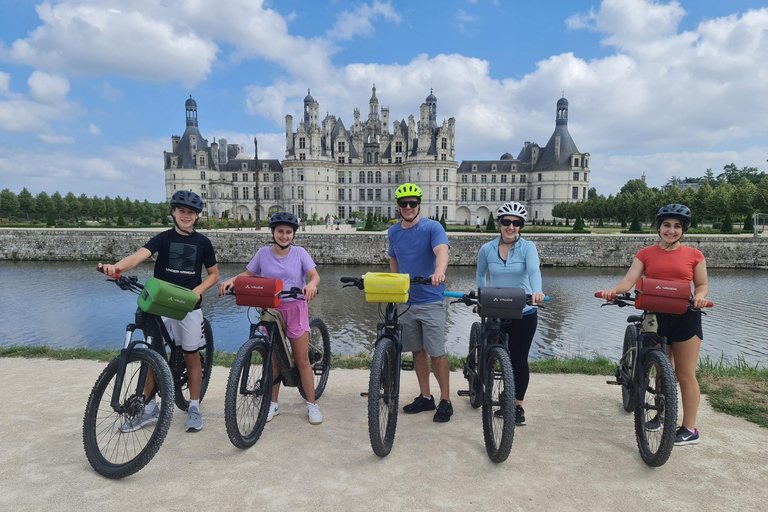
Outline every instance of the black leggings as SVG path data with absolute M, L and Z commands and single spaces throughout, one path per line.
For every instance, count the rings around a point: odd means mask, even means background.
M 529 382 L 529 376 L 528 355 L 537 326 L 537 312 L 530 314 L 524 315 L 522 319 L 514 320 L 504 320 L 501 326 L 502 332 L 507 333 L 509 337 L 509 344 L 508 348 L 513 369 L 516 400 L 523 401 L 526 393 Z

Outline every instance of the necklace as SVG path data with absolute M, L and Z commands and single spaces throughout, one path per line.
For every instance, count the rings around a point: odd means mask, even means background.
M 661 243 L 659 243 L 660 248 L 665 251 L 668 251 L 675 250 L 671 248 L 679 243 L 680 242 L 675 242 L 675 243 L 665 246 L 667 247 L 662 247 Z

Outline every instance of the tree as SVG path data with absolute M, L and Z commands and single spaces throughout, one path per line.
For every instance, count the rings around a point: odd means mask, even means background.
M 753 213 L 750 213 L 746 215 L 744 224 L 743 229 L 742 231 L 746 232 L 751 233 L 754 231 L 754 222 Z
M 7 188 L 0 191 L 0 217 L 9 218 L 18 214 L 20 207 L 19 201 L 15 193 L 14 193 Z
M 721 228 L 721 232 L 725 233 L 729 233 L 733 232 L 733 225 L 731 216 L 730 211 L 727 211 Z
M 120 227 L 124 227 L 126 224 L 122 211 L 121 210 L 118 214 L 117 221 L 117 226 Z
M 94 220 L 99 220 L 105 216 L 105 200 L 98 197 L 99 196 L 94 195 L 91 199 L 91 207 L 90 214 Z
M 621 188 L 620 193 L 633 194 L 644 191 L 648 190 L 647 184 L 643 180 L 639 179 L 630 180 Z
M 68 211 L 71 216 L 75 218 L 75 220 L 79 220 L 81 212 L 81 206 L 76 196 L 70 191 L 64 198 L 65 203 Z
M 573 230 L 575 232 L 580 232 L 585 230 L 585 228 L 583 220 L 581 216 L 577 216 L 574 223 Z
M 445 217 L 445 214 L 443 214 L 440 219 L 440 221 L 439 221 L 445 231 L 447 228 Z
M 35 198 L 36 211 L 36 215 L 38 219 L 46 219 L 49 213 L 52 212 L 52 203 L 50 197 L 46 192 L 42 191 Z
M 105 196 L 103 201 L 104 209 L 103 215 L 106 219 L 110 220 L 116 215 L 117 211 L 117 206 L 115 200 L 111 199 L 109 196 Z
M 493 219 L 493 215 L 489 215 L 485 231 L 488 233 L 497 231 L 496 230 L 495 224 Z
M 641 233 L 642 231 L 642 226 L 640 222 L 638 213 L 636 211 L 629 229 L 629 232 L 634 233 Z
M 364 229 L 366 231 L 372 231 L 374 228 L 373 220 L 373 216 L 372 213 L 368 213 L 365 224 Z
M 59 219 L 65 217 L 67 212 L 65 206 L 64 200 L 60 193 L 57 190 L 51 197 L 52 210 L 56 219 Z
M 28 221 L 35 211 L 35 199 L 25 186 L 18 196 L 19 203 L 20 207 L 20 214 L 24 216 Z

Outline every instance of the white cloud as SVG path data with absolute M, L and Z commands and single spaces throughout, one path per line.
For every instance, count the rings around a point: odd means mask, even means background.
M 386 21 L 399 24 L 402 18 L 400 14 L 396 11 L 390 2 L 386 2 L 374 1 L 372 5 L 363 4 L 355 8 L 352 12 L 345 10 L 338 15 L 336 24 L 327 32 L 327 36 L 332 39 L 349 40 L 359 35 L 370 36 L 374 34 L 375 30 L 372 22 L 379 18 L 383 18 Z
M 29 88 L 29 92 L 30 98 L 40 103 L 55 105 L 65 102 L 70 87 L 69 82 L 66 78 L 52 75 L 39 71 L 34 71 L 29 77 L 27 81 Z
M 98 88 L 98 93 L 100 97 L 106 100 L 111 102 L 116 103 L 122 98 L 122 91 L 114 87 L 105 80 Z
M 50 122 L 61 118 L 66 114 L 77 113 L 77 107 L 68 101 L 66 97 L 69 90 L 69 82 L 64 78 L 38 71 L 34 71 L 28 78 L 29 93 L 25 95 L 5 89 L 8 100 L 0 101 L 0 130 L 14 132 L 40 131 Z
M 38 134 L 37 138 L 46 143 L 51 144 L 70 145 L 74 144 L 75 140 L 73 137 L 64 135 L 42 134 Z
M 467 12 L 462 9 L 458 9 L 455 18 L 457 23 L 457 27 L 459 31 L 463 33 L 467 33 L 471 32 L 475 30 L 480 20 L 478 16 L 468 14 Z
M 10 74 L 4 72 L 0 72 L 0 92 L 6 92 L 9 90 L 10 78 Z
M 90 122 L 89 127 L 89 133 L 92 135 L 97 136 L 101 136 L 102 134 L 101 130 L 94 124 Z

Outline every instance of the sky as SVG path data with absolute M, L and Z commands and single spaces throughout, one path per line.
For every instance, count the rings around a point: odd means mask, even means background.
M 556 101 L 564 95 L 569 101 L 569 130 L 580 152 L 590 153 L 591 185 L 604 195 L 617 193 L 625 182 L 645 174 L 649 187 L 663 186 L 672 176 L 702 176 L 709 167 L 717 174 L 729 163 L 768 171 L 768 5 L 765 0 L 592 0 L 442 0 L 438 2 L 391 1 L 127 0 L 0 0 L 0 188 L 106 196 L 165 201 L 162 151 L 171 151 L 171 135 L 181 135 L 185 127 L 184 101 L 191 95 L 197 103 L 200 132 L 209 140 L 224 138 L 253 152 L 253 137 L 259 138 L 259 158 L 284 158 L 286 113 L 293 115 L 295 130 L 308 88 L 319 103 L 321 119 L 327 111 L 351 126 L 355 107 L 366 116 L 374 82 L 381 107 L 389 107 L 391 121 L 416 116 L 431 89 L 437 98 L 437 122 L 456 118 L 456 160 L 498 159 L 505 151 L 517 156 L 526 141 L 545 145 L 554 130 Z

